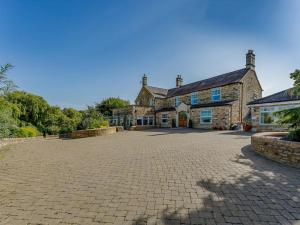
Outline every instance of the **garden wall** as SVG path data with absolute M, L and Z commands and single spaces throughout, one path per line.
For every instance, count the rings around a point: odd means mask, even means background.
M 288 133 L 285 132 L 266 132 L 254 134 L 251 138 L 251 144 L 253 149 L 258 153 L 268 158 L 281 163 L 300 168 L 300 142 L 293 142 L 280 139 Z
M 98 136 L 102 136 L 116 133 L 118 129 L 119 132 L 120 131 L 123 130 L 117 127 L 110 127 L 106 128 L 102 128 L 94 129 L 82 130 L 74 131 L 71 133 L 65 135 L 62 137 L 74 139 L 77 138 L 93 137 Z
M 7 145 L 12 144 L 22 143 L 29 140 L 42 139 L 44 138 L 41 136 L 37 136 L 39 137 L 35 137 L 19 138 L 6 138 L 0 139 L 0 149 L 3 146 Z

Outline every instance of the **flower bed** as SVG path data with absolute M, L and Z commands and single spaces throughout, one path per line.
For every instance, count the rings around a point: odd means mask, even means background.
M 292 166 L 300 168 L 300 142 L 289 141 L 281 139 L 287 135 L 287 132 L 266 132 L 254 134 L 251 138 L 251 145 L 254 150 L 261 155 L 278 162 Z

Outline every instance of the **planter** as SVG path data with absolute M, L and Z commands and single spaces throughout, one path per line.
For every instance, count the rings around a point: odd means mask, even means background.
M 261 155 L 270 159 L 278 162 L 284 164 L 300 168 L 300 142 L 295 142 L 281 139 L 288 134 L 285 132 L 265 132 L 261 133 L 254 134 L 251 138 L 251 145 L 254 150 Z
M 243 130 L 247 132 L 251 131 L 252 129 L 252 125 L 246 124 L 244 125 L 243 126 Z

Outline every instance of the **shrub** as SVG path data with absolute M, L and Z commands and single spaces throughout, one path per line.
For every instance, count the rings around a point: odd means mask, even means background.
M 288 140 L 295 141 L 296 141 L 300 142 L 300 129 L 296 129 L 291 131 L 290 131 L 287 137 L 288 137 Z
M 22 127 L 16 130 L 15 132 L 15 136 L 20 137 L 35 137 L 40 135 L 40 133 L 37 129 L 37 128 L 32 126 L 28 126 L 26 127 Z
M 105 128 L 109 127 L 109 121 L 105 120 L 106 121 L 103 121 L 100 127 L 101 128 Z

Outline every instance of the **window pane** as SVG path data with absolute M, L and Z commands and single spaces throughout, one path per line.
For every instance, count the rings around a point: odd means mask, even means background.
M 137 119 L 137 125 L 142 125 L 142 119 Z
M 148 125 L 148 117 L 143 117 L 143 125 Z
M 264 124 L 272 124 L 274 122 L 274 118 L 271 112 L 265 112 L 261 113 L 261 123 Z
M 149 125 L 154 125 L 153 122 L 153 117 L 151 117 L 153 116 L 149 117 Z

